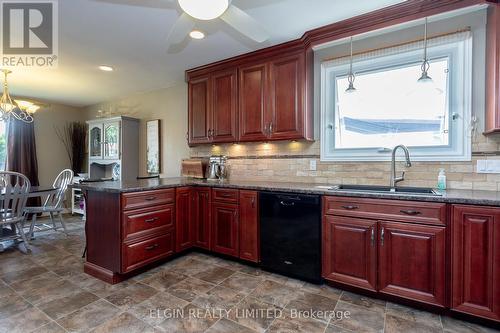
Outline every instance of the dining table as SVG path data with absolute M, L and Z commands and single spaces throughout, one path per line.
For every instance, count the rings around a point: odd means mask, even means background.
M 40 197 L 42 202 L 44 198 L 57 193 L 58 189 L 51 186 L 31 186 L 29 191 L 28 198 Z M 16 242 L 11 240 L 2 240 L 2 237 L 8 237 L 12 236 L 16 232 L 13 225 L 12 228 L 6 228 L 3 226 L 0 227 L 0 252 L 4 251 L 7 248 L 16 244 Z M 0 200 L 1 202 L 4 191 L 0 189 Z

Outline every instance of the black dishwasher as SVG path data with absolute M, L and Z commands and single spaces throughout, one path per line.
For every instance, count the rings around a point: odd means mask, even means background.
M 267 270 L 315 283 L 321 283 L 321 201 L 319 195 L 300 195 L 272 192 L 260 192 L 260 229 L 261 251 L 261 267 Z

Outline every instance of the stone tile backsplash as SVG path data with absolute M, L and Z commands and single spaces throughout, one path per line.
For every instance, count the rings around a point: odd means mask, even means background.
M 320 142 L 289 142 L 210 145 L 192 147 L 190 151 L 192 157 L 207 157 L 211 155 L 229 155 L 230 177 L 238 180 L 273 181 L 289 181 L 311 183 L 387 185 L 389 183 L 390 171 L 390 162 L 321 162 L 319 157 L 320 153 Z M 406 171 L 406 180 L 400 185 L 411 186 L 436 187 L 438 172 L 441 167 L 446 170 L 448 188 L 455 189 L 490 190 L 500 191 L 500 174 L 476 174 L 476 160 L 481 159 L 500 159 L 500 137 L 486 137 L 478 134 L 473 140 L 473 156 L 472 161 L 462 162 L 413 162 L 413 166 Z M 317 171 L 310 171 L 310 160 L 317 160 Z M 398 172 L 406 169 L 401 161 L 398 166 Z

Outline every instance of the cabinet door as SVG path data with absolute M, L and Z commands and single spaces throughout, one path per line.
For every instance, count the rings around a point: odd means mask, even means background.
M 304 56 L 302 54 L 292 56 L 275 60 L 270 63 L 270 129 L 270 135 L 271 139 L 299 139 L 304 137 L 303 129 L 304 113 L 303 97 L 304 85 Z
M 206 249 L 210 249 L 210 211 L 211 193 L 210 188 L 193 188 L 193 194 L 192 201 L 193 205 L 191 209 L 192 215 L 194 222 L 194 245 L 198 247 Z
M 500 320 L 500 209 L 496 208 L 465 206 L 454 206 L 452 224 L 452 309 L 466 313 L 496 320 Z
M 323 277 L 328 280 L 347 284 L 369 290 L 376 291 L 376 285 L 377 251 L 376 244 L 377 222 L 372 220 L 335 216 L 325 216 L 323 222 Z
M 238 91 L 237 80 L 237 70 L 229 70 L 231 71 L 218 72 L 212 75 L 211 83 L 212 95 L 212 123 L 210 135 L 213 142 L 233 142 L 237 140 L 237 106 Z
M 103 143 L 104 150 L 103 159 L 120 159 L 120 122 L 111 122 L 109 123 L 104 123 L 103 127 L 104 137 L 104 145 Z
M 266 115 L 267 107 L 266 103 L 267 97 L 267 83 L 267 68 L 266 64 L 259 64 L 257 65 L 247 66 L 239 68 L 239 141 L 258 141 L 267 139 L 267 119 Z
M 229 204 L 213 203 L 212 205 L 211 242 L 211 250 L 219 253 L 239 257 L 238 234 L 238 206 Z
M 245 191 L 241 190 L 239 194 L 239 255 L 241 259 L 243 259 L 255 262 L 259 262 L 259 225 L 258 214 L 259 210 L 258 205 L 258 193 L 255 191 Z
M 191 188 L 176 188 L 176 228 L 175 232 L 176 236 L 175 248 L 177 252 L 190 248 L 193 244 L 193 231 L 190 206 L 191 206 Z
M 94 124 L 96 125 L 91 125 L 89 129 L 89 153 L 90 159 L 101 159 L 103 156 L 103 152 L 102 148 L 103 142 L 102 124 Z
M 430 226 L 405 223 L 379 222 L 379 292 L 406 298 L 445 307 L 445 227 Z
M 189 117 L 188 126 L 188 136 L 189 144 L 197 144 L 210 142 L 210 132 L 209 134 L 211 120 L 210 117 L 211 108 L 210 103 L 210 83 L 209 76 L 207 75 L 190 80 L 188 84 L 188 119 Z

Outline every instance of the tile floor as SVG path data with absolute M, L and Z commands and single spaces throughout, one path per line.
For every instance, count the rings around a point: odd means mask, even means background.
M 191 253 L 117 285 L 109 285 L 82 273 L 82 261 L 80 257 L 84 246 L 83 224 L 76 218 L 68 217 L 69 232 L 67 236 L 60 232 L 39 233 L 33 243 L 33 254 L 24 255 L 13 249 L 0 254 L 0 332 L 212 332 L 306 332 L 310 333 L 363 332 L 493 332 L 494 330 L 480 326 L 331 288 L 326 286 L 317 286 L 263 271 L 234 262 L 198 253 Z M 315 318 L 310 318 L 311 310 L 315 311 Z M 351 316 L 342 318 L 347 311 Z

